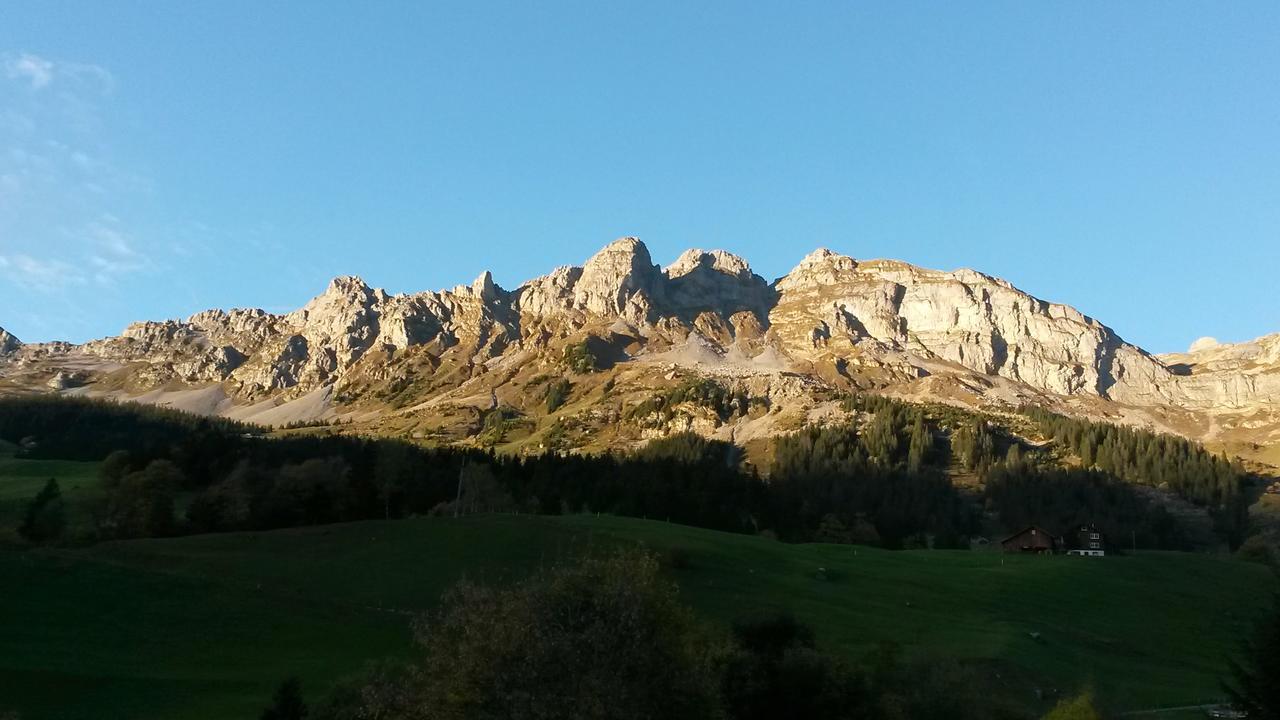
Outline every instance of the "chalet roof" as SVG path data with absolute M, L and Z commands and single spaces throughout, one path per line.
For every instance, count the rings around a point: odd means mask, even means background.
M 1056 535 L 1050 532 L 1041 526 L 1032 524 L 1025 527 L 1021 530 L 1001 540 L 1000 543 L 1002 544 L 1026 534 L 1033 530 L 1037 531 L 1050 539 L 1057 537 Z

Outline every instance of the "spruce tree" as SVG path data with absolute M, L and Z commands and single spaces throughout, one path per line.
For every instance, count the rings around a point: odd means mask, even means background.
M 928 459 L 928 455 L 932 445 L 932 437 L 925 424 L 923 414 L 917 413 L 914 419 L 910 435 L 907 462 L 908 471 L 914 473 L 919 472 Z
M 66 523 L 66 511 L 57 480 L 50 478 L 28 506 L 22 523 L 18 530 L 20 535 L 31 542 L 44 542 L 56 539 L 62 534 Z

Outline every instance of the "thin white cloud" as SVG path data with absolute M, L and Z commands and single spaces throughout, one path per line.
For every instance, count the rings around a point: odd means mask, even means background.
M 107 215 L 97 221 L 91 222 L 86 229 L 86 233 L 89 238 L 93 248 L 88 260 L 90 265 L 96 269 L 94 280 L 104 285 L 113 284 L 118 277 L 152 269 L 153 264 L 150 258 L 136 249 L 132 240 L 129 236 L 113 225 L 117 222 L 113 216 Z
M 93 64 L 64 62 L 57 64 L 56 69 L 65 77 L 73 79 L 82 84 L 93 86 L 104 94 L 108 94 L 114 91 L 116 84 L 115 77 L 103 67 Z
M 10 53 L 0 55 L 5 75 L 10 79 L 25 83 L 31 90 L 41 90 L 60 81 L 67 81 L 82 88 L 89 87 L 101 93 L 111 93 L 115 87 L 115 77 L 103 67 L 93 64 L 50 60 L 28 52 Z
M 115 95 L 115 77 L 99 66 L 0 50 L 0 305 L 6 318 L 17 317 L 18 306 L 31 314 L 24 323 L 47 337 L 69 336 L 77 323 L 88 328 L 103 297 L 119 298 L 135 290 L 131 280 L 162 275 L 169 262 L 201 235 L 157 212 L 156 187 L 150 178 L 139 172 L 119 150 L 118 104 L 129 99 Z M 22 296 L 39 297 L 39 302 L 19 303 Z
M 54 63 L 38 56 L 27 53 L 6 56 L 4 64 L 6 74 L 9 78 L 23 80 L 29 83 L 32 89 L 40 89 L 50 84 L 54 76 Z
M 23 254 L 14 255 L 0 255 L 0 276 L 8 280 L 18 287 L 43 293 L 56 293 L 70 286 L 85 284 L 85 275 L 71 264 L 55 259 L 39 259 Z

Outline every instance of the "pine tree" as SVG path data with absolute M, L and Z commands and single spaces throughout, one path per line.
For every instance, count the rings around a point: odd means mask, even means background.
M 894 464 L 899 449 L 898 420 L 893 409 L 889 407 L 877 412 L 862 434 L 862 440 L 868 455 L 874 462 L 884 467 L 888 467 Z
M 908 471 L 914 473 L 919 472 L 928 459 L 928 455 L 932 445 L 932 436 L 925 424 L 922 414 L 916 413 L 910 435 L 907 462 Z
M 56 539 L 63 532 L 66 522 L 66 511 L 57 480 L 50 478 L 28 506 L 23 522 L 17 531 L 21 536 L 32 542 L 44 542 Z
M 1079 451 L 1082 466 L 1087 469 L 1093 467 L 1095 463 L 1095 451 L 1093 439 L 1090 435 L 1085 435 L 1082 439 L 1080 444 Z
M 975 467 L 979 469 L 984 469 L 988 467 L 995 458 L 995 452 L 994 439 L 983 423 L 979 421 L 976 426 Z

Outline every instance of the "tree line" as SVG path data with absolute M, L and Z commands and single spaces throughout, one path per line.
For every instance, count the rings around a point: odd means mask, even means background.
M 1029 449 L 985 421 L 971 417 L 948 418 L 950 429 L 915 406 L 872 395 L 849 400 L 860 417 L 846 425 L 807 428 L 776 439 L 768 479 L 744 462 L 739 447 L 687 433 L 656 440 L 638 451 L 594 456 L 551 453 L 522 457 L 454 447 L 426 447 L 398 440 L 321 433 L 267 438 L 260 428 L 223 419 L 199 417 L 166 409 L 93 400 L 33 397 L 0 400 L 0 438 L 20 444 L 28 457 L 100 460 L 104 499 L 94 510 L 96 537 L 111 538 L 275 528 L 343 521 L 476 512 L 604 513 L 658 519 L 731 532 L 771 533 L 784 540 L 877 544 L 887 547 L 965 547 L 978 529 L 984 503 L 1008 528 L 1034 522 L 1061 529 L 1091 521 L 1116 537 L 1138 532 L 1148 546 L 1177 548 L 1186 544 L 1175 521 L 1160 508 L 1150 506 L 1122 481 L 1153 480 L 1169 468 L 1191 477 L 1210 476 L 1225 489 L 1239 480 L 1235 467 L 1183 440 L 1040 414 L 1034 416 L 1069 443 L 1097 437 L 1094 469 L 1056 470 L 1046 453 Z M 29 540 L 55 540 L 66 509 L 54 485 L 35 499 L 24 522 Z M 963 494 L 950 480 L 950 468 L 968 469 L 986 479 L 984 495 Z M 1245 524 L 1219 505 L 1214 514 L 1226 532 Z M 1238 491 L 1223 489 L 1218 499 L 1239 497 Z
M 1084 469 L 1099 471 L 1126 482 L 1164 488 L 1197 505 L 1206 508 L 1213 518 L 1215 531 L 1234 548 L 1242 542 L 1248 530 L 1248 499 L 1243 487 L 1250 477 L 1239 465 L 1230 461 L 1224 453 L 1216 455 L 1206 450 L 1198 443 L 1179 437 L 1147 430 L 1066 417 L 1034 406 L 1022 408 L 1022 413 L 1036 421 L 1061 452 L 1077 458 Z

